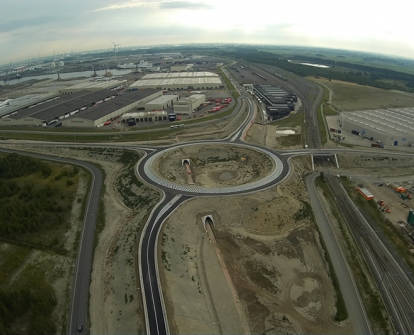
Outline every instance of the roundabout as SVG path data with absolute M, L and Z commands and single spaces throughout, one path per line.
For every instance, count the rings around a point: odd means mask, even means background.
M 207 143 L 203 142 L 198 144 L 183 144 L 163 150 L 149 156 L 143 165 L 143 175 L 147 177 L 149 181 L 177 193 L 192 195 L 235 194 L 240 194 L 265 188 L 271 185 L 282 176 L 285 166 L 279 157 L 267 150 L 249 145 L 233 143 L 229 144 L 213 142 Z M 195 177 L 195 184 L 188 184 L 185 180 L 185 170 L 181 163 L 182 159 L 188 159 Z

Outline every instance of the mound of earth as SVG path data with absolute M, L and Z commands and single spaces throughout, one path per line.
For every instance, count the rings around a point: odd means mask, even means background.
M 152 167 L 155 173 L 164 179 L 180 184 L 188 184 L 188 173 L 182 162 L 183 159 L 188 159 L 190 164 L 192 179 L 196 185 L 206 187 L 223 187 L 241 185 L 254 182 L 261 179 L 270 173 L 275 167 L 274 161 L 268 156 L 256 150 L 240 146 L 221 144 L 213 144 L 211 145 L 194 145 L 181 147 L 167 152 L 155 160 Z

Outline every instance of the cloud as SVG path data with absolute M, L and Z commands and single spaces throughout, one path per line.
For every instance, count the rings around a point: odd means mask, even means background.
M 148 1 L 132 0 L 133 1 L 129 1 L 122 3 L 118 4 L 114 4 L 109 6 L 104 7 L 94 10 L 94 12 L 112 10 L 141 7 L 157 7 L 159 4 L 159 2 L 152 1 Z
M 160 4 L 160 8 L 163 9 L 178 9 L 197 10 L 203 10 L 214 9 L 215 7 L 209 4 L 201 2 L 181 1 L 168 1 L 166 2 L 161 2 Z
M 198 10 L 203 10 L 214 9 L 215 7 L 207 3 L 202 2 L 184 1 L 149 1 L 135 0 L 131 0 L 123 3 L 114 4 L 94 10 L 94 12 L 103 11 L 125 9 L 131 8 L 148 7 L 164 9 L 175 9 Z
M 40 17 L 38 18 L 14 20 L 2 23 L 0 23 L 0 33 L 9 32 L 16 30 L 21 28 L 38 26 L 52 22 L 56 19 L 55 18 L 51 16 L 47 16 L 49 17 Z

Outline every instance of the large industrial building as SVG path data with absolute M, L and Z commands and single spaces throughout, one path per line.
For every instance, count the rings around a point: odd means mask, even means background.
M 137 88 L 143 88 L 147 87 L 152 88 L 167 90 L 184 89 L 182 90 L 193 89 L 218 89 L 224 87 L 218 75 L 210 72 L 177 72 L 173 73 L 159 73 L 146 75 L 141 79 L 129 86 L 130 90 Z
M 53 100 L 59 98 L 59 93 L 51 93 L 49 94 L 33 94 L 27 95 L 14 99 L 9 99 L 0 104 L 0 118 L 7 117 L 13 114 L 15 114 L 20 110 L 33 106 L 39 105 Z
M 399 108 L 372 110 L 353 112 L 342 112 L 340 115 L 340 125 L 344 130 L 356 133 L 375 142 L 379 142 L 385 145 L 392 146 L 414 146 L 414 107 L 410 107 L 408 108 Z
M 65 94 L 70 94 L 76 92 L 88 90 L 89 91 L 98 91 L 106 89 L 111 89 L 121 87 L 125 84 L 125 82 L 116 80 L 107 80 L 105 81 L 86 81 L 69 87 L 65 87 L 61 89 L 60 88 L 60 93 Z
M 169 114 L 165 111 L 150 111 L 148 112 L 138 112 L 126 113 L 122 115 L 122 122 L 128 122 L 129 125 L 134 125 L 137 123 L 148 122 L 163 121 L 167 120 Z
M 138 109 L 143 110 L 149 111 L 154 110 L 163 110 L 174 105 L 179 99 L 179 95 L 162 95 L 142 105 L 138 106 L 137 105 Z
M 62 120 L 62 126 L 67 127 L 97 127 L 112 119 L 117 117 L 137 107 L 162 95 L 162 91 L 151 89 L 144 89 L 131 92 L 127 92 L 110 100 L 101 102 L 74 115 Z
M 259 100 L 266 104 L 266 110 L 270 118 L 274 120 L 282 118 L 290 114 L 294 109 L 294 103 L 298 101 L 296 95 L 288 91 L 283 88 L 278 86 L 264 85 L 254 85 L 253 89 L 256 96 Z
M 59 96 L 53 95 L 43 95 L 40 97 L 21 100 L 26 103 L 14 105 L 12 109 L 6 107 L 0 109 L 1 125 L 12 126 L 44 126 L 50 124 L 74 127 L 94 127 L 108 120 L 113 117 L 120 115 L 136 107 L 146 105 L 144 104 L 163 95 L 161 90 L 147 89 L 131 92 L 126 92 L 119 96 L 117 91 L 106 89 L 95 92 L 87 91 L 79 91 L 71 94 L 67 94 Z
M 206 98 L 204 94 L 194 94 L 189 97 L 182 99 L 178 101 L 174 104 L 174 112 L 177 114 L 189 114 L 191 113 L 198 107 L 203 103 L 204 103 Z
M 194 65 L 190 64 L 185 64 L 183 65 L 174 65 L 170 67 L 170 71 L 172 72 L 176 72 L 187 71 Z

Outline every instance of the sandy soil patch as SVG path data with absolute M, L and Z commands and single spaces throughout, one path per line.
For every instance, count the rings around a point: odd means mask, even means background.
M 253 182 L 259 180 L 268 174 L 275 168 L 274 163 L 268 156 L 255 150 L 242 147 L 219 144 L 204 146 L 198 145 L 186 147 L 182 147 L 168 152 L 156 159 L 153 163 L 153 169 L 162 178 L 181 184 L 188 184 L 188 173 L 186 169 L 182 164 L 182 159 L 188 159 L 191 161 L 190 165 L 193 182 L 197 185 L 207 187 L 220 187 L 240 185 Z
M 352 326 L 345 321 L 340 326 L 331 320 L 335 312 L 335 301 L 333 288 L 327 272 L 327 266 L 319 241 L 319 237 L 307 216 L 303 214 L 303 201 L 308 202 L 302 178 L 295 171 L 286 182 L 279 186 L 250 196 L 238 197 L 211 197 L 191 200 L 183 204 L 165 223 L 159 248 L 164 297 L 167 302 L 168 314 L 172 332 L 181 333 L 352 333 Z M 224 283 L 225 271 L 219 263 L 202 225 L 201 217 L 212 213 L 215 223 L 214 232 L 219 250 L 231 277 L 231 285 Z M 302 158 L 294 161 L 294 165 L 301 171 L 310 170 L 310 160 Z M 237 300 L 232 296 L 232 287 L 237 294 Z M 226 310 L 224 315 L 220 312 L 224 305 Z
M 249 142 L 255 143 L 267 146 L 267 147 L 277 149 L 299 149 L 303 147 L 300 143 L 301 139 L 302 128 L 301 126 L 289 127 L 285 127 L 274 125 L 267 125 L 253 124 L 249 130 L 245 139 Z

